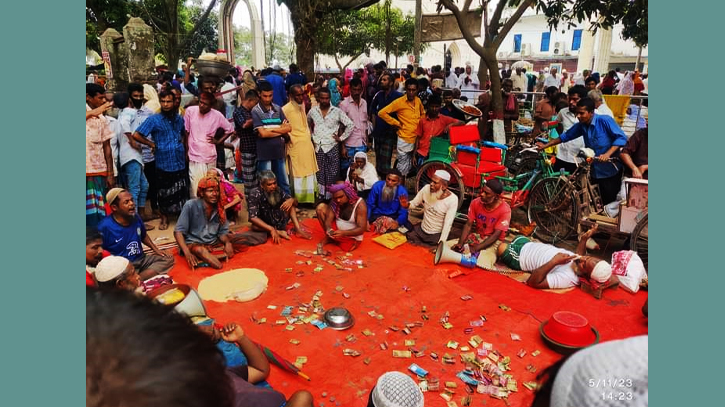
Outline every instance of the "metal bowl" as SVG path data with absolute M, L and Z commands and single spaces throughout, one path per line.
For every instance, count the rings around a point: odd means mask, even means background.
M 196 70 L 203 76 L 208 77 L 216 77 L 221 78 L 225 77 L 229 75 L 229 71 L 232 69 L 232 65 L 226 62 L 222 62 L 209 60 L 197 60 L 195 63 Z
M 337 330 L 345 330 L 351 328 L 354 324 L 354 318 L 347 309 L 339 307 L 335 307 L 337 308 L 332 308 L 326 311 L 324 315 L 324 320 L 327 325 L 332 329 Z
M 479 109 L 474 105 L 471 103 L 469 103 L 459 99 L 453 99 L 452 103 L 456 109 L 457 109 L 463 113 L 468 116 L 477 117 L 481 117 L 483 114 L 480 109 Z M 462 108 L 467 107 L 475 109 L 477 112 L 477 114 L 473 114 L 465 111 Z

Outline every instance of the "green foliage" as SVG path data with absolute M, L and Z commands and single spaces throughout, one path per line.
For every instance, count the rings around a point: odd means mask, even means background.
M 394 55 L 396 48 L 397 37 L 401 37 L 402 41 L 397 44 L 398 56 L 412 53 L 415 27 L 413 15 L 404 16 L 401 10 L 393 7 L 387 8 L 385 4 L 377 4 L 363 9 L 348 11 L 337 10 L 327 13 L 321 20 L 317 27 L 318 52 L 339 57 L 350 57 L 354 59 L 364 54 L 369 55 L 371 49 L 386 50 L 386 37 L 389 21 L 389 52 Z
M 266 32 L 265 36 L 267 51 L 267 55 L 271 55 L 269 65 L 276 63 L 286 67 L 291 63 L 295 62 L 294 51 L 295 44 L 293 36 L 288 36 L 281 32 L 276 33 L 275 45 L 273 50 L 271 50 L 270 32 Z M 248 67 L 252 65 L 253 38 L 251 29 L 247 27 L 234 26 L 234 49 L 235 64 Z M 263 67 L 254 67 L 258 69 Z
M 137 2 L 125 0 L 86 0 L 86 47 L 95 50 L 100 53 L 100 42 L 99 37 L 107 28 L 112 28 L 122 33 L 123 26 L 127 23 L 128 19 L 127 15 L 138 15 L 138 6 Z
M 608 29 L 620 22 L 624 26 L 622 36 L 626 40 L 632 40 L 638 46 L 646 46 L 648 42 L 648 0 L 545 0 L 537 2 L 537 10 L 543 12 L 552 28 L 556 29 L 560 23 L 570 27 L 576 22 L 581 23 L 582 21 L 595 20 L 594 27 Z
M 208 52 L 214 52 L 218 49 L 219 39 L 219 17 L 218 8 L 211 12 L 206 19 L 203 20 L 190 40 L 186 47 L 182 48 L 182 55 L 199 56 L 205 48 Z M 205 12 L 205 8 L 200 0 L 194 0 L 192 4 L 184 9 L 184 31 L 188 32 L 192 30 L 195 24 L 197 24 Z

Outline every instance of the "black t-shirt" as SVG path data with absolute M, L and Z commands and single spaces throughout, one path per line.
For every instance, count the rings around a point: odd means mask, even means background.
M 273 389 L 255 386 L 247 381 L 248 377 L 248 366 L 244 365 L 231 368 L 227 368 L 227 375 L 233 388 L 235 394 L 234 407 L 281 407 L 286 401 L 285 396 L 281 393 Z

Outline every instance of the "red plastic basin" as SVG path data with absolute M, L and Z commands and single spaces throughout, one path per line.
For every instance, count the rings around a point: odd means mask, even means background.
M 543 326 L 543 333 L 551 339 L 561 344 L 574 347 L 582 347 L 589 346 L 597 340 L 597 335 L 590 325 L 587 319 L 580 314 L 568 311 L 560 311 L 553 314 L 551 318 Z

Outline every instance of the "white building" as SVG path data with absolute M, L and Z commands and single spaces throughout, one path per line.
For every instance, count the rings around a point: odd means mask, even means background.
M 539 70 L 553 63 L 560 63 L 569 73 L 586 69 L 597 71 L 603 75 L 606 71 L 619 67 L 622 71 L 633 70 L 639 50 L 632 41 L 626 41 L 621 38 L 622 26 L 618 24 L 610 30 L 599 30 L 594 34 L 588 30 L 589 24 L 585 22 L 568 29 L 563 23 L 556 31 L 550 31 L 544 16 L 529 8 L 516 23 L 502 43 L 497 54 L 498 60 L 505 66 L 519 60 L 525 60 L 534 64 L 534 69 Z M 464 66 L 468 61 L 477 69 L 480 58 L 468 45 L 464 38 L 453 41 L 445 41 L 431 42 L 421 57 L 420 64 L 425 67 L 446 64 L 453 67 Z M 377 62 L 385 59 L 384 51 L 372 50 L 370 57 L 360 57 L 349 66 L 356 69 L 368 62 Z M 415 0 L 393 0 L 392 5 L 402 10 L 404 14 L 415 15 Z M 320 55 L 316 62 L 317 71 L 329 67 L 336 71 L 337 67 L 333 57 Z M 422 0 L 423 15 L 436 14 L 436 0 Z M 643 47 L 641 52 L 640 67 L 644 65 L 643 73 L 647 71 L 647 48 Z M 408 56 L 399 56 L 398 67 L 405 67 L 408 63 Z M 395 68 L 395 56 L 391 55 L 387 66 Z M 504 16 L 512 14 L 515 9 L 507 8 L 504 12 Z M 489 6 L 492 14 L 495 4 Z M 447 14 L 448 10 L 443 10 L 440 14 Z

